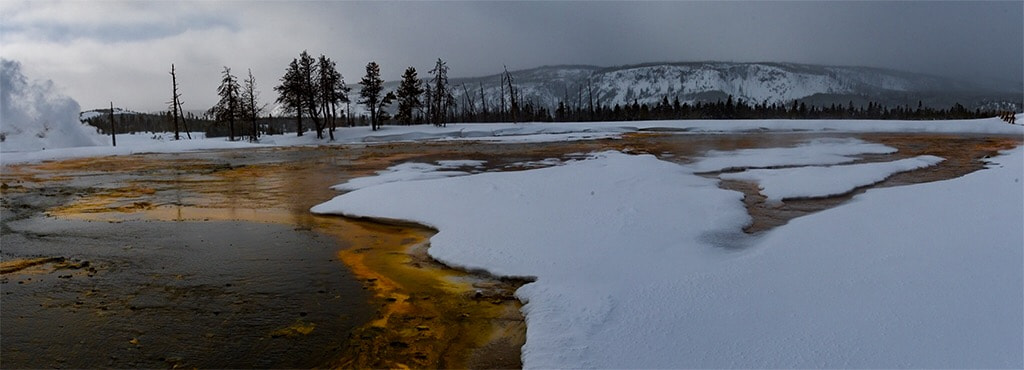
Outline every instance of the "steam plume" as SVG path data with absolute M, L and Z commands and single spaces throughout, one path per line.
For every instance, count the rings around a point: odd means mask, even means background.
M 0 151 L 6 152 L 19 151 L 31 151 L 56 148 L 100 145 L 104 139 L 91 127 L 79 121 L 80 106 L 75 100 L 61 93 L 50 80 L 31 80 L 23 74 L 20 62 L 0 58 Z

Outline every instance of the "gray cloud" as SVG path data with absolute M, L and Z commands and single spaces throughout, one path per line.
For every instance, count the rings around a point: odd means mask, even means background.
M 272 99 L 272 89 L 287 63 L 302 50 L 333 57 L 349 82 L 358 81 L 368 60 L 379 62 L 386 79 L 396 79 L 406 66 L 415 66 L 424 74 L 438 57 L 447 60 L 454 76 L 476 76 L 496 73 L 504 64 L 513 69 L 560 64 L 620 65 L 658 61 L 724 60 L 729 61 L 768 61 L 884 67 L 1020 88 L 1024 75 L 1024 30 L 1022 2 L 606 2 L 111 2 L 71 3 L 75 9 L 66 10 L 66 3 L 0 3 L 0 36 L 4 57 L 24 61 L 25 67 L 62 85 L 88 109 L 114 99 L 138 110 L 162 109 L 170 63 L 177 63 L 190 109 L 202 109 L 213 103 L 218 71 L 224 64 L 242 73 L 252 67 L 267 101 Z

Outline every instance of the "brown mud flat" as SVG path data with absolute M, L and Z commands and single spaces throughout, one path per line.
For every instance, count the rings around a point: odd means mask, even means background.
M 345 349 L 323 366 L 390 368 L 521 368 L 520 355 L 526 329 L 514 291 L 526 282 L 500 279 L 449 268 L 430 258 L 426 253 L 433 230 L 416 225 L 312 215 L 309 208 L 338 194 L 328 187 L 399 163 L 470 159 L 487 161 L 481 171 L 511 171 L 535 168 L 521 163 L 553 158 L 563 160 L 586 157 L 586 153 L 606 150 L 655 155 L 662 159 L 685 164 L 706 151 L 792 146 L 814 137 L 855 137 L 899 148 L 895 155 L 865 156 L 862 162 L 890 160 L 925 154 L 941 156 L 947 161 L 930 168 L 899 174 L 871 187 L 894 186 L 953 178 L 985 167 L 980 159 L 1021 144 L 1019 138 L 951 135 L 835 134 L 811 133 L 711 135 L 636 133 L 617 139 L 552 143 L 512 144 L 477 142 L 441 143 L 398 143 L 309 148 L 264 149 L 253 151 L 219 151 L 211 155 L 153 155 L 81 159 L 5 168 L 1 175 L 3 196 L 37 193 L 68 200 L 42 210 L 54 218 L 118 222 L 152 221 L 165 222 L 239 221 L 278 224 L 332 236 L 341 246 L 335 255 L 371 295 L 370 303 L 376 314 L 341 340 Z M 818 199 L 787 200 L 781 205 L 767 206 L 753 183 L 725 181 L 721 187 L 741 191 L 754 222 L 746 231 L 759 232 L 784 224 L 793 218 L 842 204 L 854 194 Z M 320 329 L 303 320 L 275 331 L 279 337 L 300 336 Z M 93 179 L 93 184 L 81 185 L 82 179 Z

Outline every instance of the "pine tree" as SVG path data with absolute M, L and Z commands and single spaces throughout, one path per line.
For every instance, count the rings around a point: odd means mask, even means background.
M 455 99 L 448 85 L 448 77 L 447 79 L 448 68 L 445 62 L 439 58 L 434 67 L 429 73 L 433 75 L 431 83 L 434 107 L 431 109 L 433 114 L 432 121 L 437 127 L 446 126 L 448 111 L 455 106 Z
M 330 108 L 333 103 L 336 78 L 338 74 L 334 62 L 322 54 L 317 61 L 316 70 L 314 74 L 317 77 L 315 94 L 317 95 L 315 102 L 317 106 L 316 108 L 323 113 L 325 123 L 317 126 L 317 137 L 323 139 L 323 131 L 330 122 Z M 328 130 L 332 141 L 333 139 L 333 131 Z
M 258 97 L 259 93 L 256 89 L 256 81 L 249 68 L 247 78 L 244 82 L 242 93 L 242 97 L 244 109 L 243 108 L 244 115 L 251 123 L 250 141 L 254 142 L 258 140 L 259 132 L 258 133 L 257 120 L 260 114 L 264 110 L 265 106 L 258 103 Z
M 413 67 L 408 67 L 404 73 L 399 87 L 397 91 L 398 107 L 396 118 L 400 123 L 407 125 L 411 124 L 413 120 L 413 110 L 422 106 L 421 96 L 424 92 L 422 81 L 418 78 L 416 69 Z
M 231 74 L 230 68 L 225 66 L 222 72 L 222 80 L 220 85 L 217 90 L 220 100 L 207 112 L 214 116 L 217 122 L 229 122 L 229 140 L 235 141 L 235 119 L 240 116 L 240 86 L 235 76 Z
M 303 102 L 302 95 L 303 85 L 298 63 L 298 59 L 293 59 L 285 73 L 280 80 L 282 83 L 274 88 L 279 95 L 276 101 L 286 113 L 295 113 L 297 116 L 297 136 L 303 136 L 303 131 L 302 122 Z
M 321 109 L 320 99 L 321 97 L 319 93 L 320 89 L 319 71 L 315 60 L 309 55 L 307 51 L 303 51 L 298 60 L 298 69 L 301 83 L 299 89 L 301 92 L 301 109 L 305 109 L 310 118 L 314 121 L 314 125 L 317 132 L 317 138 L 322 139 L 324 126 L 320 119 Z
M 379 128 L 383 116 L 381 109 L 389 105 L 396 96 L 390 92 L 382 96 L 383 90 L 383 81 L 380 76 L 380 72 L 379 65 L 371 60 L 366 67 L 366 75 L 361 79 L 360 84 L 362 87 L 360 93 L 361 98 L 360 103 L 365 105 L 370 112 L 370 117 L 371 129 L 375 131 Z
M 337 71 L 335 62 L 329 58 L 321 55 L 318 61 L 317 66 L 318 85 L 317 85 L 319 97 L 318 101 L 326 122 L 324 126 L 330 125 L 329 132 L 330 140 L 334 141 L 334 131 L 336 126 L 337 106 L 338 103 L 347 103 L 349 89 L 345 84 L 342 75 Z M 318 131 L 318 137 L 322 138 L 322 134 Z

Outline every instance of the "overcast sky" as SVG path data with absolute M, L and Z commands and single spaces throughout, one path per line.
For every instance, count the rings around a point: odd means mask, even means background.
M 999 80 L 1005 85 L 1020 86 L 1024 77 L 1024 1 L 923 2 L 919 1 L 867 2 L 806 1 L 796 2 L 462 2 L 128 1 L 18 2 L 0 0 L 0 57 L 20 61 L 29 77 L 51 79 L 87 110 L 113 104 L 141 111 L 163 110 L 170 97 L 170 63 L 176 64 L 186 110 L 204 110 L 213 104 L 220 71 L 224 65 L 241 77 L 251 67 L 265 102 L 277 97 L 272 90 L 290 60 L 303 50 L 333 58 L 348 83 L 358 82 L 368 61 L 378 61 L 385 79 L 396 80 L 407 66 L 415 66 L 423 77 L 438 57 L 446 60 L 456 78 L 498 73 L 505 64 L 511 70 L 558 64 L 620 65 L 662 61 L 767 61 L 883 67 L 977 81 Z

